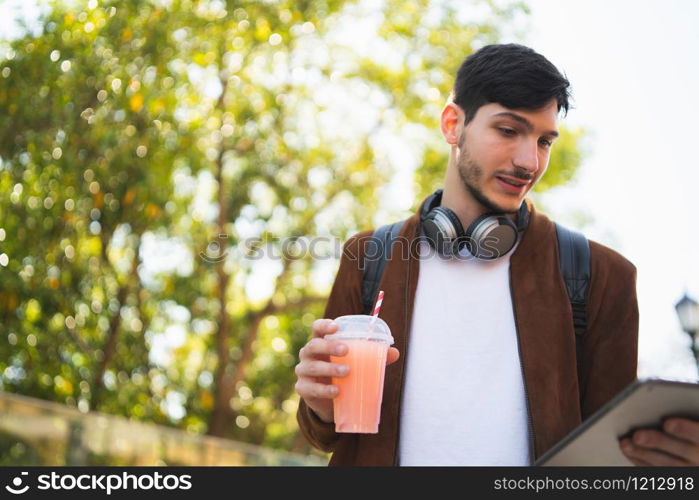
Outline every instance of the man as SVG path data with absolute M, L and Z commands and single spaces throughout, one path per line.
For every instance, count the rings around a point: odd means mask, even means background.
M 388 356 L 379 434 L 341 434 L 334 431 L 332 400 L 339 392 L 329 378 L 346 376 L 347 366 L 329 362 L 329 354 L 343 355 L 348 349 L 341 342 L 322 339 L 337 328 L 329 319 L 315 321 L 312 340 L 300 351 L 296 389 L 302 398 L 297 416 L 301 430 L 314 446 L 333 453 L 331 465 L 529 465 L 636 378 L 638 316 L 634 266 L 619 254 L 591 240 L 591 278 L 587 303 L 587 324 L 577 372 L 575 337 L 569 300 L 560 271 L 554 224 L 524 198 L 547 169 L 552 144 L 558 136 L 558 114 L 568 110 L 569 83 L 547 59 L 526 47 L 512 44 L 486 46 L 466 59 L 458 71 L 452 95 L 441 115 L 441 131 L 450 151 L 443 192 L 433 194 L 401 228 L 399 241 L 408 248 L 394 248 L 379 287 L 386 292 L 381 313 L 396 341 Z M 671 419 L 664 431 L 637 431 L 632 448 L 621 447 L 635 464 L 699 464 L 699 424 L 685 419 Z M 497 213 L 519 233 L 513 249 L 480 259 L 476 245 L 458 245 L 449 252 L 424 236 L 430 232 L 428 220 L 439 210 L 454 227 L 469 228 L 485 214 Z M 325 313 L 325 318 L 362 313 L 361 288 L 364 247 L 371 230 L 348 239 Z M 646 445 L 637 436 L 649 438 Z

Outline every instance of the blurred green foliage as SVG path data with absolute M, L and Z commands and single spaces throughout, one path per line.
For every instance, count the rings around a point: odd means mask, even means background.
M 448 151 L 440 140 L 438 118 L 459 63 L 475 48 L 499 40 L 499 27 L 527 11 L 523 4 L 488 1 L 399 2 L 194 0 L 51 2 L 37 29 L 0 47 L 0 389 L 66 403 L 83 411 L 96 410 L 289 450 L 310 451 L 296 429 L 293 367 L 314 319 L 321 316 L 337 260 L 292 254 L 294 239 L 322 236 L 342 241 L 354 232 L 371 227 L 387 182 L 400 171 L 381 147 L 381 138 L 389 136 L 418 143 L 421 161 L 413 175 L 413 205 L 442 182 Z M 579 165 L 577 144 L 581 131 L 565 131 L 539 190 L 568 182 Z M 252 237 L 279 258 L 253 259 Z M 390 217 L 406 216 L 410 210 L 388 207 Z

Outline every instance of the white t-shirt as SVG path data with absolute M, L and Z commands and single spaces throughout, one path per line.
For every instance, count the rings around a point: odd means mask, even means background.
M 455 259 L 447 260 L 438 256 L 425 240 L 420 245 L 420 267 L 407 355 L 400 425 L 399 465 L 528 465 L 530 456 L 527 406 L 509 283 L 510 253 L 493 261 Z

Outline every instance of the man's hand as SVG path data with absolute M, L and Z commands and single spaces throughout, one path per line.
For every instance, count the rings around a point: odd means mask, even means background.
M 653 465 L 662 466 L 699 466 L 699 422 L 682 418 L 670 418 L 663 423 L 662 431 L 650 429 L 641 429 L 634 432 L 630 439 L 626 438 L 620 441 L 621 450 L 624 454 L 634 465 L 645 466 Z
M 334 421 L 333 398 L 338 395 L 339 389 L 332 382 L 331 377 L 343 377 L 347 375 L 349 368 L 346 364 L 331 363 L 329 356 L 344 356 L 347 352 L 347 346 L 338 340 L 325 340 L 323 336 L 337 332 L 337 324 L 329 319 L 318 319 L 313 323 L 312 328 L 313 338 L 299 351 L 299 362 L 295 368 L 297 379 L 295 389 L 308 405 L 322 421 L 329 423 Z M 394 362 L 400 357 L 397 349 L 390 347 L 387 354 L 387 365 Z

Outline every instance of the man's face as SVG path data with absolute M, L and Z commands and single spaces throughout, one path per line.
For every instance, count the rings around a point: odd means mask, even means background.
M 464 127 L 458 127 L 457 168 L 464 187 L 475 199 L 489 211 L 512 213 L 518 210 L 525 196 L 542 176 L 547 168 L 552 144 L 558 135 L 558 112 L 556 99 L 552 99 L 545 107 L 536 111 L 506 108 L 496 103 L 490 103 L 480 107 L 472 121 Z M 459 118 L 463 124 L 464 114 L 459 110 Z

